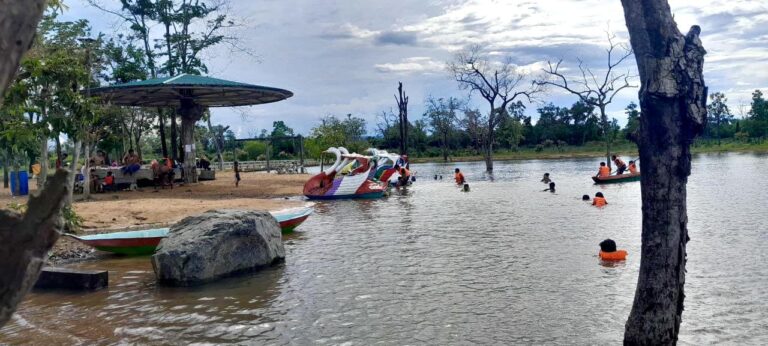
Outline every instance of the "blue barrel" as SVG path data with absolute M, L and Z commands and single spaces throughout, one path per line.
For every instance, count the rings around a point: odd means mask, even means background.
M 23 196 L 28 195 L 29 190 L 28 189 L 28 180 L 29 180 L 27 171 L 21 171 L 17 172 L 13 171 L 15 172 L 11 172 L 10 181 L 11 179 L 11 189 L 12 195 L 17 196 Z M 19 184 L 18 189 L 16 185 L 17 183 L 17 179 Z

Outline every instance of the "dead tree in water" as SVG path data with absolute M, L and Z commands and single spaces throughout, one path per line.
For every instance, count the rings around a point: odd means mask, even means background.
M 399 115 L 398 113 L 399 119 L 400 151 L 400 155 L 407 155 L 408 143 L 408 124 L 409 126 L 407 110 L 408 102 L 409 98 L 404 94 L 402 82 L 398 82 L 398 94 L 394 96 L 398 105 Z
M 666 0 L 621 0 L 632 47 L 635 53 L 641 84 L 639 99 L 642 111 L 638 140 L 639 153 L 643 166 L 641 182 L 643 219 L 641 260 L 638 281 L 632 310 L 625 327 L 624 344 L 676 344 L 683 311 L 687 233 L 686 186 L 691 167 L 690 144 L 702 131 L 706 123 L 706 106 L 707 92 L 702 73 L 704 51 L 699 37 L 700 28 L 694 25 L 685 37 L 678 29 Z
M 601 125 L 606 145 L 606 161 L 610 170 L 611 166 L 611 151 L 612 141 L 611 126 L 605 109 L 611 103 L 615 96 L 625 88 L 636 87 L 630 83 L 631 75 L 628 71 L 621 73 L 616 73 L 616 71 L 624 61 L 632 55 L 632 50 L 620 43 L 615 43 L 615 35 L 608 33 L 608 40 L 609 46 L 607 50 L 607 69 L 604 76 L 596 76 L 590 67 L 584 65 L 583 61 L 579 60 L 578 68 L 581 76 L 570 81 L 560 70 L 562 59 L 553 65 L 552 62 L 548 62 L 548 68 L 543 71 L 550 76 L 549 80 L 536 81 L 541 85 L 551 85 L 562 89 L 578 97 L 581 102 L 597 108 L 600 112 Z M 616 55 L 616 49 L 620 50 L 618 57 Z

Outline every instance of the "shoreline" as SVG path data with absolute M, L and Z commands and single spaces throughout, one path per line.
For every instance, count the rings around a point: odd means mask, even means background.
M 606 152 L 591 150 L 578 150 L 568 149 L 561 151 L 554 151 L 536 152 L 533 150 L 526 149 L 515 152 L 508 151 L 495 153 L 493 157 L 493 161 L 539 160 L 577 159 L 598 158 L 603 158 Z M 734 147 L 729 145 L 717 146 L 700 146 L 691 148 L 691 154 L 711 154 L 734 153 L 768 154 L 768 146 L 764 145 L 748 145 Z M 473 162 L 484 161 L 483 155 L 463 155 L 461 156 L 449 156 L 448 161 L 443 161 L 442 157 L 424 157 L 414 156 L 409 158 L 410 163 L 446 163 Z M 620 147 L 615 149 L 614 152 L 625 157 L 639 157 L 637 149 L 633 148 Z

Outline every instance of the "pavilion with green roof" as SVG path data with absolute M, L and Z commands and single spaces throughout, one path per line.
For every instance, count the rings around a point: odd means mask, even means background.
M 89 89 L 91 96 L 99 97 L 105 102 L 115 105 L 142 107 L 174 107 L 181 118 L 181 135 L 184 146 L 184 166 L 186 182 L 197 182 L 197 175 L 195 162 L 196 152 L 194 137 L 194 124 L 201 119 L 206 107 L 223 107 L 244 106 L 276 102 L 293 96 L 293 92 L 283 89 L 249 84 L 224 80 L 210 77 L 186 74 L 182 74 L 173 77 L 157 78 Z

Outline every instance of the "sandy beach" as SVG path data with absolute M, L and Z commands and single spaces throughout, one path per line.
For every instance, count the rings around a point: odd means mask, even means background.
M 303 205 L 307 202 L 287 198 L 301 195 L 303 185 L 309 176 L 301 174 L 283 175 L 260 173 L 241 173 L 242 178 L 239 187 L 235 187 L 233 171 L 217 172 L 217 179 L 213 181 L 205 181 L 191 185 L 175 185 L 173 189 L 168 188 L 156 190 L 150 186 L 139 190 L 92 194 L 89 200 L 81 200 L 80 196 L 75 195 L 74 211 L 84 219 L 80 234 L 105 233 L 105 232 L 168 226 L 188 216 L 199 214 L 208 210 L 229 208 L 242 209 L 266 210 L 273 211 Z M 90 248 L 63 236 L 57 243 L 52 253 L 52 261 L 81 258 L 84 252 L 90 252 Z M 4 188 L 0 202 L 0 206 L 4 207 L 11 203 L 25 203 L 27 198 L 12 198 L 8 190 Z M 30 191 L 34 192 L 35 180 L 30 180 Z

